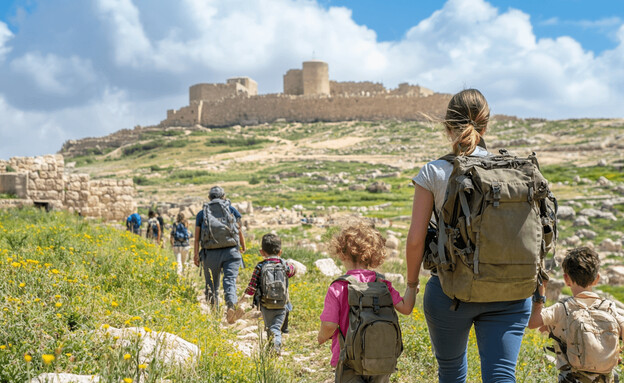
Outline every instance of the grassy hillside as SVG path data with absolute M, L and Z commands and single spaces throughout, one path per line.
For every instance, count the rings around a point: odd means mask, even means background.
M 42 372 L 60 371 L 82 374 L 100 374 L 106 381 L 118 382 L 125 378 L 136 379 L 142 374 L 152 381 L 163 378 L 175 381 L 246 382 L 308 382 L 331 381 L 332 377 L 328 362 L 329 346 L 316 346 L 316 333 L 325 291 L 331 279 L 313 270 L 312 262 L 319 255 L 300 249 L 286 247 L 285 254 L 307 265 L 311 271 L 305 277 L 294 279 L 290 290 L 295 309 L 291 317 L 291 334 L 285 340 L 284 355 L 278 360 L 259 355 L 246 358 L 235 346 L 237 331 L 222 324 L 222 313 L 202 314 L 196 299 L 200 282 L 198 274 L 186 279 L 178 279 L 170 254 L 134 235 L 63 213 L 46 213 L 36 210 L 0 211 L 0 289 L 3 293 L 1 304 L 0 351 L 0 382 L 23 381 Z M 203 354 L 198 363 L 171 369 L 154 363 L 138 368 L 136 347 L 116 347 L 114 340 L 97 335 L 95 330 L 107 325 L 116 327 L 143 326 L 153 331 L 168 331 L 200 346 Z M 405 347 L 398 372 L 392 379 L 397 382 L 435 381 L 436 364 L 431 352 L 420 300 L 412 316 L 401 318 Z M 545 339 L 530 330 L 524 340 L 518 368 L 519 381 L 553 381 L 554 369 L 541 356 Z M 478 381 L 479 367 L 474 335 L 471 335 L 469 350 L 470 365 L 469 381 Z M 240 292 L 250 275 L 251 267 L 242 270 L 239 282 Z M 257 256 L 245 255 L 250 266 L 258 260 Z M 401 269 L 396 263 L 387 263 L 386 270 Z M 252 242 L 250 254 L 257 252 L 257 244 Z
M 36 210 L 0 210 L 0 382 L 20 382 L 45 371 L 59 371 L 83 374 L 99 373 L 110 383 L 147 376 L 149 381 L 261 382 L 332 382 L 329 345 L 315 345 L 324 295 L 331 280 L 314 269 L 313 261 L 326 255 L 304 249 L 303 242 L 326 243 L 336 227 L 269 224 L 263 221 L 262 207 L 290 208 L 300 204 L 304 214 L 321 216 L 332 210 L 341 218 L 353 214 L 383 219 L 378 226 L 384 234 L 389 229 L 406 237 L 413 192 L 409 182 L 424 163 L 448 152 L 448 143 L 438 127 L 415 122 L 388 121 L 302 124 L 288 123 L 207 130 L 172 129 L 146 132 L 137 141 L 105 153 L 95 148 L 86 156 L 65 159 L 75 163 L 75 171 L 89 173 L 92 178 L 132 177 L 137 185 L 139 204 L 144 208 L 158 202 L 179 202 L 189 196 L 206 198 L 209 187 L 220 183 L 234 202 L 251 201 L 257 210 L 253 218 L 260 222 L 249 227 L 248 238 L 256 238 L 273 229 L 284 239 L 285 255 L 308 265 L 309 274 L 291 280 L 291 295 L 295 309 L 291 316 L 291 333 L 285 339 L 285 350 L 278 360 L 258 352 L 246 357 L 237 346 L 258 344 L 258 340 L 241 340 L 243 330 L 223 324 L 223 313 L 204 314 L 198 300 L 204 281 L 195 271 L 185 279 L 178 278 L 170 250 L 161 250 L 140 238 L 106 225 L 57 212 L 46 214 Z M 534 149 L 561 205 L 573 205 L 577 210 L 588 207 L 599 208 L 603 202 L 619 195 L 615 188 L 596 185 L 600 176 L 621 185 L 624 180 L 624 152 L 621 146 L 623 120 L 517 121 L 492 122 L 486 140 L 493 147 L 505 147 L 523 156 Z M 173 333 L 201 347 L 202 355 L 197 364 L 171 369 L 154 363 L 139 369 L 136 347 L 120 347 L 111 339 L 98 335 L 102 326 L 124 327 L 137 326 Z M 401 318 L 405 347 L 394 382 L 435 382 L 437 367 L 431 350 L 420 295 L 413 315 Z M 554 367 L 542 356 L 546 339 L 534 331 L 526 331 L 518 366 L 518 382 L 545 382 L 557 379 Z M 616 238 L 624 232 L 623 203 L 616 200 L 612 207 L 619 220 L 591 219 L 596 245 L 604 238 Z M 252 240 L 245 258 L 249 267 L 241 270 L 238 286 L 241 294 L 257 259 L 258 242 Z M 469 348 L 469 382 L 479 381 L 480 372 L 475 337 L 471 334 Z M 382 271 L 406 274 L 401 255 L 384 263 Z M 391 192 L 373 193 L 361 189 L 378 180 L 391 186 Z M 576 233 L 571 221 L 561 221 L 562 239 Z M 603 288 L 618 297 L 624 297 L 622 287 Z M 618 256 L 609 256 L 608 262 L 620 263 Z

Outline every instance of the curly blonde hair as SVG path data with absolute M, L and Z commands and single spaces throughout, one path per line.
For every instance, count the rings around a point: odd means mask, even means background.
M 332 238 L 329 248 L 332 254 L 342 261 L 347 261 L 355 264 L 359 263 L 373 269 L 381 265 L 384 261 L 387 255 L 385 246 L 386 240 L 370 223 L 364 222 L 360 222 L 352 224 L 345 228 L 338 234 Z

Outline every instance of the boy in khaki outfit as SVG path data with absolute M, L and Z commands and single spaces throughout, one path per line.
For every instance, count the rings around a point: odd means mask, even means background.
M 620 349 L 619 342 L 624 332 L 624 317 L 618 314 L 612 301 L 600 298 L 592 289 L 600 280 L 599 272 L 600 262 L 598 254 L 586 246 L 568 251 L 562 265 L 565 283 L 571 288 L 573 297 L 565 299 L 547 308 L 543 308 L 545 285 L 538 287 L 539 295 L 533 297 L 533 306 L 528 328 L 538 328 L 542 331 L 548 331 L 555 342 L 555 351 L 557 355 L 556 366 L 560 370 L 558 383 L 612 383 L 620 381 L 613 369 L 618 363 Z

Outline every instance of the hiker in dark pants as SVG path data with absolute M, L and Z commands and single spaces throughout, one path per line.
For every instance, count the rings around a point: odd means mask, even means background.
M 236 281 L 239 269 L 242 263 L 242 254 L 246 249 L 240 223 L 242 216 L 225 198 L 225 192 L 220 186 L 213 186 L 209 192 L 210 202 L 204 204 L 203 210 L 196 215 L 196 222 L 194 248 L 194 261 L 197 267 L 203 264 L 206 283 L 206 299 L 214 308 L 218 309 L 218 287 L 221 276 L 223 272 L 223 287 L 228 316 L 234 315 L 237 300 L 236 289 Z

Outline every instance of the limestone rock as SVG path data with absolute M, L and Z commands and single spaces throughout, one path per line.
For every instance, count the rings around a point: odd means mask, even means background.
M 565 281 L 552 278 L 548 281 L 548 283 L 546 287 L 546 292 L 545 294 L 547 299 L 551 301 L 556 301 L 558 300 L 561 293 L 562 289 L 565 285 Z
M 580 238 L 588 239 L 592 239 L 596 237 L 597 235 L 594 231 L 587 229 L 579 229 L 575 234 Z
M 569 206 L 559 206 L 557 214 L 558 219 L 569 220 L 569 219 L 573 219 L 575 217 L 576 213 L 573 207 Z
M 376 181 L 375 181 L 367 187 L 367 191 L 371 192 L 372 193 L 381 193 L 390 192 L 392 186 L 384 182 Z
M 106 330 L 103 326 L 100 330 L 112 337 L 117 337 L 118 341 L 125 346 L 132 346 L 136 340 L 136 336 L 140 334 L 140 344 L 139 359 L 140 363 L 149 363 L 156 354 L 162 364 L 184 364 L 199 358 L 200 350 L 198 346 L 170 333 L 164 332 L 148 331 L 144 328 L 136 327 L 121 328 L 107 327 Z
M 563 244 L 568 246 L 577 247 L 581 245 L 582 243 L 581 239 L 578 236 L 574 235 L 564 239 L 562 242 Z
M 366 189 L 366 186 L 362 184 L 352 184 L 349 186 L 349 190 L 354 191 L 361 191 Z
M 622 243 L 620 243 L 616 242 L 609 238 L 605 238 L 599 245 L 599 249 L 603 251 L 612 252 L 618 252 L 622 250 Z
M 314 262 L 314 264 L 321 273 L 327 276 L 335 276 L 343 274 L 341 270 L 336 264 L 333 259 L 329 258 L 323 258 L 325 259 L 320 259 Z
M 385 273 L 383 274 L 385 278 L 385 279 L 393 283 L 394 284 L 404 284 L 404 278 L 402 274 L 392 273 Z
M 579 216 L 574 220 L 573 225 L 575 227 L 590 226 L 590 222 L 588 218 L 584 216 Z
M 620 265 L 612 265 L 607 267 L 604 271 L 604 273 L 607 277 L 610 285 L 624 285 L 624 266 Z
M 602 176 L 597 180 L 597 184 L 600 186 L 612 186 L 613 184 L 614 183 L 606 178 L 607 177 Z
M 601 211 L 602 210 L 587 208 L 589 209 L 584 209 L 579 212 L 579 215 L 586 216 L 592 218 L 601 218 L 608 219 L 613 221 L 617 221 L 617 219 L 613 213 Z
M 29 383 L 95 383 L 100 382 L 100 377 L 96 375 L 79 375 L 67 373 L 44 373 L 30 380 Z
M 287 259 L 286 262 L 293 265 L 296 270 L 296 272 L 295 276 L 301 276 L 305 275 L 307 271 L 307 267 L 303 264 L 302 263 L 292 259 Z
M 389 249 L 393 249 L 395 250 L 399 248 L 400 244 L 400 240 L 396 237 L 393 235 L 388 235 L 387 239 L 386 240 L 386 247 Z

